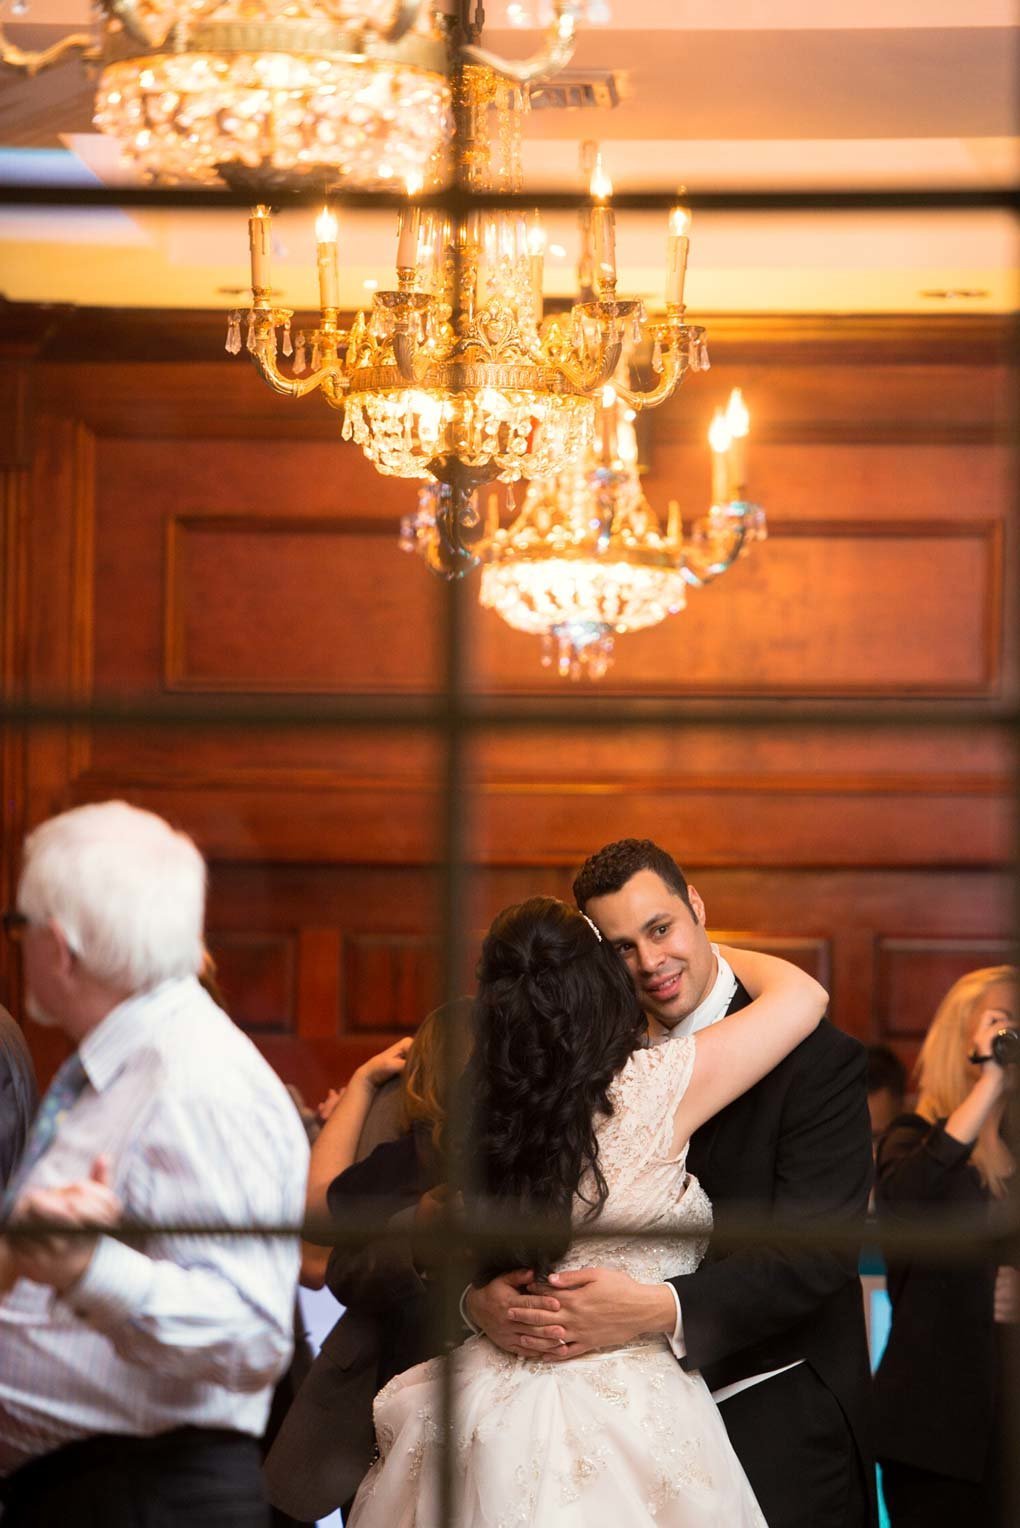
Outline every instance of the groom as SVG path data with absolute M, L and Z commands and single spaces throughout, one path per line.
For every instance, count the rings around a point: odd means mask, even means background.
M 552 1275 L 555 1297 L 529 1288 L 524 1274 L 505 1275 L 466 1295 L 465 1311 L 496 1345 L 508 1350 L 564 1362 L 591 1349 L 622 1344 L 646 1333 L 664 1333 L 685 1368 L 702 1371 L 770 1528 L 862 1528 L 876 1519 L 865 1413 L 870 1387 L 861 1294 L 853 1256 L 818 1251 L 789 1253 L 758 1246 L 708 1259 L 694 1272 L 657 1285 L 640 1284 L 622 1271 L 596 1267 Z M 717 1208 L 737 1207 L 793 1225 L 824 1219 L 863 1220 L 872 1178 L 864 1048 L 823 1020 L 814 1033 L 757 1085 L 695 1132 L 687 1161 Z M 702 899 L 670 856 L 649 840 L 625 839 L 591 855 L 573 882 L 576 902 L 626 963 L 648 1022 L 650 1044 L 697 1031 L 750 1001 L 707 937 Z

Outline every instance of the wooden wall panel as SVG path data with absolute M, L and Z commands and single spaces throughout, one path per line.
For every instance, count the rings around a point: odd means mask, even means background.
M 441 1001 L 441 957 L 438 937 L 426 934 L 412 935 L 371 934 L 351 933 L 344 941 L 344 960 L 346 1007 L 343 1027 L 346 1032 L 359 1035 L 385 1036 L 394 1032 L 405 1032 L 416 1027 L 421 1018 Z
M 825 986 L 832 987 L 832 952 L 830 939 L 791 937 L 774 934 L 735 931 L 713 928 L 710 932 L 712 939 L 720 944 L 761 951 L 788 960 L 802 968 Z
M 901 938 L 882 936 L 877 941 L 877 1000 L 883 1020 L 882 1035 L 891 1040 L 919 1041 L 923 1037 L 926 1021 L 950 986 L 962 975 L 979 968 L 1010 963 L 1016 953 L 1015 942 L 1000 938 Z
M 175 516 L 169 521 L 165 597 L 167 624 L 163 664 L 165 689 L 229 692 L 418 693 L 436 688 L 438 635 L 434 587 L 420 576 L 421 568 L 399 554 L 391 526 L 382 536 L 337 517 L 298 520 L 265 514 L 246 516 Z
M 942 696 L 995 693 L 999 678 L 1002 572 L 1001 526 L 995 521 L 773 521 L 767 539 L 716 583 L 690 592 L 686 610 L 658 626 L 617 640 L 614 664 L 599 690 L 606 694 L 818 695 L 887 697 L 925 694 Z M 563 683 L 554 670 L 536 665 L 536 638 L 511 631 L 489 611 L 473 623 L 472 676 L 479 689 L 556 691 Z
M 250 1032 L 262 1034 L 292 1034 L 296 1032 L 295 975 L 295 957 L 294 938 L 287 932 L 220 932 L 210 927 L 206 941 L 215 964 L 217 984 L 225 1005 L 237 1022 Z

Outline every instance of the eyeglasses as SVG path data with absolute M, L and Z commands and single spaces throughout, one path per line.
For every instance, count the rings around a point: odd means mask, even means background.
M 3 932 L 13 943 L 20 943 L 25 932 L 29 926 L 31 921 L 28 916 L 16 909 L 7 909 L 0 916 Z

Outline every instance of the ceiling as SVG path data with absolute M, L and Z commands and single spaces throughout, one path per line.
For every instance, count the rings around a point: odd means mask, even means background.
M 690 191 L 862 189 L 1007 190 L 1019 181 L 1017 41 L 1020 35 L 1013 0 L 730 0 L 611 0 L 611 20 L 582 32 L 572 68 L 577 72 L 612 71 L 621 101 L 611 110 L 532 114 L 525 149 L 526 181 L 537 190 L 578 189 L 578 140 L 597 138 L 617 190 Z M 691 312 L 1005 312 L 1017 309 L 1017 225 L 1007 211 L 900 211 L 884 213 L 703 213 L 694 224 L 687 294 Z M 226 308 L 247 281 L 247 239 L 242 212 L 78 212 L 53 208 L 0 211 L 0 290 L 8 299 L 144 307 Z M 0 180 L 81 184 L 125 180 L 116 145 L 90 130 L 92 85 L 78 62 L 67 62 L 31 81 L 4 70 L 0 76 Z M 343 214 L 341 300 L 352 307 L 369 299 L 368 282 L 391 282 L 393 241 L 390 217 Z M 658 215 L 634 214 L 619 219 L 620 291 L 655 298 L 661 290 L 664 226 Z M 312 218 L 296 212 L 277 219 L 274 277 L 285 302 L 300 309 L 312 306 L 315 290 Z M 6 26 L 12 41 L 36 47 L 89 22 L 88 0 L 32 0 L 23 24 Z M 548 290 L 568 296 L 574 284 L 575 226 L 571 215 L 550 218 L 549 238 L 564 254 L 548 256 Z M 535 35 L 508 29 L 506 0 L 489 0 L 486 44 L 505 53 L 529 51 Z

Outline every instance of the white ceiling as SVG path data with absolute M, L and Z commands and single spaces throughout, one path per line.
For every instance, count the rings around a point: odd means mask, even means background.
M 1018 183 L 1017 17 L 1009 0 L 708 0 L 613 0 L 610 23 L 583 31 L 572 68 L 613 70 L 623 99 L 613 111 L 532 115 L 525 152 L 526 181 L 537 189 L 576 188 L 579 138 L 598 138 L 617 190 L 836 189 L 1002 189 Z M 1001 211 L 885 214 L 702 214 L 694 225 L 688 289 L 689 307 L 706 311 L 1006 311 L 1017 307 L 1016 225 Z M 171 213 L 0 211 L 0 290 L 11 299 L 147 306 L 218 307 L 246 282 L 246 235 L 242 213 Z M 118 181 L 124 177 L 115 145 L 89 130 L 91 86 L 76 62 L 31 81 L 0 75 L 0 178 Z M 367 300 L 366 281 L 391 282 L 391 220 L 346 214 L 342 227 L 344 303 Z M 633 214 L 619 219 L 620 289 L 655 297 L 661 287 L 662 220 Z M 311 218 L 297 213 L 278 220 L 274 277 L 289 304 L 309 307 L 315 294 Z M 84 0 L 31 0 L 25 28 L 7 26 L 14 40 L 46 40 L 89 19 Z M 549 239 L 567 252 L 549 261 L 549 290 L 567 294 L 573 285 L 574 220 L 551 218 Z M 486 45 L 506 53 L 528 51 L 535 37 L 506 29 L 504 0 L 489 0 Z M 980 296 L 922 297 L 930 291 L 977 292 Z

